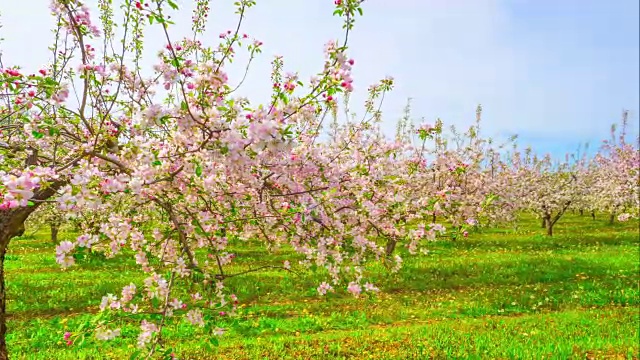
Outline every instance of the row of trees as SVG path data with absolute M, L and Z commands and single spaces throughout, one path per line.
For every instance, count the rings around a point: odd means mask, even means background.
M 497 144 L 490 138 L 480 137 L 482 108 L 478 106 L 476 113 L 476 123 L 463 133 L 459 133 L 455 127 L 445 130 L 440 119 L 433 125 L 423 124 L 416 128 L 408 115 L 399 120 L 396 141 L 412 142 L 411 134 L 417 132 L 419 140 L 419 156 L 431 160 L 422 164 L 422 188 L 429 196 L 432 209 L 432 222 L 436 223 L 438 219 L 463 233 L 468 226 L 481 227 L 512 223 L 523 213 L 531 213 L 540 219 L 549 236 L 553 236 L 553 227 L 567 211 L 588 212 L 595 218 L 596 213 L 608 214 L 610 223 L 637 218 L 640 204 L 640 155 L 637 144 L 628 143 L 627 124 L 628 111 L 624 112 L 620 124 L 612 125 L 610 139 L 604 139 L 594 156 L 589 157 L 586 152 L 566 155 L 564 159 L 555 159 L 549 154 L 540 156 L 531 148 L 522 149 L 518 147 L 515 135 L 502 144 Z
M 347 41 L 357 16 L 362 13 L 361 0 L 335 0 L 335 14 L 344 20 L 344 40 L 326 43 L 324 67 L 306 83 L 298 74 L 285 72 L 282 58 L 273 60 L 273 95 L 269 104 L 257 105 L 235 94 L 243 79 L 234 82 L 224 70 L 240 51 L 246 51 L 252 59 L 260 53 L 262 44 L 239 31 L 253 0 L 236 1 L 238 20 L 237 29 L 219 35 L 219 44 L 203 45 L 209 1 L 195 1 L 191 36 L 174 40 L 170 15 L 178 6 L 172 0 L 122 1 L 119 9 L 110 1 L 100 1 L 97 17 L 79 0 L 53 0 L 52 13 L 57 22 L 51 64 L 38 70 L 0 64 L 0 305 L 0 359 L 6 359 L 6 299 L 3 263 L 11 239 L 24 233 L 24 223 L 40 211 L 58 222 L 62 217 L 76 221 L 80 236 L 58 243 L 55 258 L 64 268 L 74 264 L 73 251 L 88 249 L 110 256 L 132 256 L 148 276 L 142 284 L 128 284 L 119 296 L 105 296 L 99 316 L 92 329 L 100 341 L 120 335 L 105 319 L 120 311 L 136 314 L 142 320 L 138 343 L 150 356 L 172 352 L 162 342 L 163 328 L 171 318 L 182 317 L 211 336 L 223 332 L 215 326 L 216 314 L 223 309 L 233 311 L 237 298 L 225 289 L 225 280 L 242 274 L 227 271 L 234 258 L 228 247 L 259 240 L 272 252 L 285 245 L 301 256 L 300 266 L 323 269 L 328 279 L 317 287 L 321 295 L 342 286 L 355 295 L 378 289 L 366 280 L 366 262 L 383 261 L 395 272 L 403 264 L 397 246 L 407 247 L 409 255 L 419 253 L 427 242 L 442 236 L 467 236 L 470 228 L 514 220 L 522 210 L 535 212 L 544 220 L 550 236 L 554 225 L 570 206 L 589 211 L 605 211 L 625 217 L 637 216 L 638 149 L 621 141 L 607 143 L 593 161 L 582 158 L 560 163 L 480 137 L 480 107 L 476 124 L 464 133 L 446 132 L 441 122 L 414 128 L 407 117 L 399 123 L 397 139 L 387 139 L 380 130 L 380 103 L 394 83 L 389 77 L 370 87 L 363 117 L 340 119 L 340 104 L 353 90 L 351 70 L 356 62 L 347 55 Z M 149 70 L 143 60 L 143 32 L 157 30 L 167 42 Z M 297 265 L 287 261 L 280 266 L 284 272 Z

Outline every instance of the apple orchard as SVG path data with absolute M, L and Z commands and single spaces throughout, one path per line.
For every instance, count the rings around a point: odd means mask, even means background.
M 223 336 L 225 329 L 215 324 L 219 316 L 233 316 L 240 299 L 225 287 L 225 280 L 265 267 L 239 272 L 228 270 L 236 257 L 231 249 L 249 241 L 261 241 L 269 252 L 288 247 L 303 257 L 284 261 L 278 268 L 285 272 L 314 270 L 326 279 L 317 285 L 318 296 L 345 291 L 356 297 L 379 291 L 369 277 L 368 263 L 382 262 L 388 271 L 400 271 L 403 257 L 427 253 L 431 241 L 454 241 L 487 227 L 517 223 L 520 214 L 532 213 L 541 221 L 541 232 L 549 236 L 567 211 L 606 214 L 611 222 L 638 219 L 640 154 L 636 143 L 628 143 L 625 114 L 621 123 L 601 145 L 594 157 L 572 155 L 560 160 L 517 147 L 515 137 L 502 145 L 481 135 L 481 106 L 477 110 L 477 121 L 462 133 L 440 122 L 413 125 L 408 109 L 394 136 L 382 133 L 380 105 L 395 83 L 388 77 L 369 87 L 363 114 L 342 116 L 354 85 L 350 70 L 362 60 L 349 58 L 348 35 L 362 13 L 362 0 L 335 0 L 334 15 L 343 19 L 344 38 L 324 44 L 324 66 L 309 80 L 287 70 L 284 58 L 273 59 L 271 100 L 259 105 L 235 94 L 244 79 L 231 79 L 224 70 L 239 52 L 246 52 L 252 61 L 266 45 L 241 29 L 254 0 L 237 0 L 237 27 L 204 44 L 209 1 L 195 0 L 190 37 L 174 38 L 170 13 L 179 7 L 172 0 L 99 1 L 95 13 L 79 0 L 52 0 L 51 13 L 56 23 L 48 66 L 37 69 L 0 66 L 0 359 L 7 358 L 4 258 L 11 239 L 24 233 L 26 223 L 41 221 L 51 225 L 52 235 L 63 224 L 74 224 L 76 239 L 57 242 L 55 257 L 61 267 L 74 267 L 76 253 L 99 252 L 107 257 L 132 256 L 147 279 L 127 285 L 119 294 L 105 294 L 95 319 L 80 331 L 60 334 L 71 348 L 79 337 L 91 335 L 94 341 L 106 341 L 122 335 L 112 320 L 135 314 L 141 327 L 133 342 L 149 356 L 165 353 L 162 329 L 173 319 L 185 320 L 209 336 Z M 149 27 L 161 32 L 165 46 L 153 58 L 143 60 L 144 32 Z

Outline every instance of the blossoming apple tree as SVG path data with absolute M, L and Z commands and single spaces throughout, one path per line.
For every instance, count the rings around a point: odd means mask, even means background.
M 638 217 L 638 209 L 640 209 L 640 152 L 638 148 L 627 141 L 626 134 L 628 113 L 625 111 L 618 130 L 614 124 L 611 129 L 611 138 L 604 141 L 598 153 L 593 160 L 591 169 L 592 181 L 589 198 L 593 208 L 609 214 L 609 223 L 613 223 L 616 216 L 620 221 L 625 221 L 632 217 Z
M 50 8 L 57 22 L 51 62 L 41 69 L 23 69 L 17 66 L 3 66 L 0 73 L 2 104 L 0 115 L 0 359 L 7 358 L 3 260 L 11 239 L 23 232 L 25 220 L 42 204 L 53 202 L 68 215 L 93 219 L 82 223 L 82 234 L 73 241 L 61 241 L 56 250 L 56 259 L 64 268 L 74 264 L 73 252 L 81 248 L 104 252 L 108 257 L 129 253 L 148 275 L 143 284 L 130 284 L 118 295 L 106 295 L 93 326 L 97 339 L 105 340 L 118 336 L 120 331 L 108 322 L 114 311 L 141 315 L 138 345 L 151 355 L 171 352 L 162 340 L 163 328 L 171 318 L 181 317 L 210 335 L 223 332 L 214 325 L 219 311 L 233 311 L 238 298 L 226 291 L 224 280 L 268 265 L 234 273 L 227 270 L 235 257 L 227 247 L 258 239 L 274 249 L 286 244 L 303 256 L 301 266 L 316 266 L 325 270 L 329 278 L 317 288 L 321 295 L 343 284 L 354 295 L 378 289 L 365 281 L 366 259 L 384 257 L 388 239 L 405 240 L 413 250 L 426 231 L 413 231 L 402 214 L 404 163 L 390 164 L 403 151 L 402 145 L 385 140 L 377 129 L 380 113 L 377 104 L 394 83 L 388 78 L 370 88 L 364 117 L 337 127 L 329 143 L 319 140 L 327 116 L 337 111 L 338 99 L 354 90 L 350 71 L 355 62 L 346 55 L 346 43 L 357 14 L 361 13 L 360 0 L 335 0 L 335 14 L 344 18 L 344 39 L 326 44 L 324 68 L 306 84 L 296 73 L 285 73 L 283 59 L 275 58 L 271 78 L 274 90 L 270 103 L 257 106 L 234 93 L 243 81 L 233 82 L 224 69 L 243 48 L 252 58 L 260 53 L 262 44 L 239 31 L 253 0 L 237 1 L 238 28 L 221 34 L 219 43 L 209 47 L 203 44 L 209 1 L 196 1 L 190 38 L 173 39 L 170 12 L 178 8 L 173 0 L 122 1 L 119 15 L 111 1 L 100 1 L 98 17 L 80 0 L 53 0 Z M 166 42 L 147 77 L 142 57 L 144 30 L 151 28 L 158 30 Z M 64 335 L 70 345 L 82 333 Z M 287 261 L 280 267 L 284 272 L 293 266 Z M 396 255 L 394 269 L 402 263 Z M 381 187 L 396 189 L 382 193 Z
M 512 219 L 515 211 L 505 191 L 509 188 L 503 184 L 504 176 L 499 154 L 504 145 L 496 146 L 492 139 L 485 139 L 480 136 L 481 107 L 479 105 L 476 112 L 476 123 L 463 133 L 458 133 L 453 125 L 450 130 L 452 137 L 446 137 L 442 121 L 438 120 L 434 125 L 422 124 L 415 131 L 419 139 L 418 146 L 414 147 L 415 157 L 421 160 L 415 167 L 419 175 L 411 181 L 418 183 L 422 192 L 433 194 L 427 201 L 426 207 L 430 214 L 429 220 L 434 223 L 439 219 L 458 231 L 448 233 L 452 236 L 468 236 L 468 230 L 478 227 L 506 222 Z M 402 123 L 398 129 L 413 128 Z M 409 138 L 405 135 L 399 138 Z
M 513 185 L 517 187 L 516 194 L 521 209 L 532 212 L 541 219 L 548 236 L 553 236 L 553 227 L 580 195 L 580 190 L 583 179 L 577 177 L 576 164 L 569 163 L 569 156 L 563 161 L 554 161 L 549 154 L 541 157 L 534 154 L 531 148 L 527 148 L 523 153 L 516 151 L 513 155 L 513 171 L 515 180 Z

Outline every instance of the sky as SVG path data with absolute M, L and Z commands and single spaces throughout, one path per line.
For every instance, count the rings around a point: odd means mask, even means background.
M 460 128 L 473 124 L 477 103 L 483 106 L 483 134 L 500 140 L 517 133 L 522 146 L 530 145 L 538 152 L 561 156 L 588 141 L 594 150 L 602 139 L 606 139 L 612 123 L 619 121 L 623 109 L 630 110 L 630 133 L 637 135 L 640 115 L 639 4 L 637 0 L 368 0 L 363 3 L 364 16 L 358 19 L 349 40 L 349 54 L 356 61 L 353 72 L 355 87 L 350 106 L 352 111 L 362 115 L 367 87 L 387 76 L 395 78 L 395 88 L 385 99 L 383 106 L 383 128 L 391 137 L 408 99 L 412 98 L 412 116 L 416 122 L 434 122 L 437 117 Z M 241 93 L 257 103 L 267 102 L 270 95 L 270 62 L 275 55 L 284 56 L 285 70 L 299 73 L 304 80 L 321 70 L 323 45 L 329 40 L 343 38 L 340 19 L 332 16 L 333 0 L 257 0 L 257 5 L 249 10 L 242 31 L 262 41 L 264 51 L 252 64 Z M 35 70 L 51 58 L 47 48 L 51 43 L 53 20 L 49 13 L 49 0 L 1 0 L 0 5 L 0 38 L 4 38 L 0 45 L 5 63 Z M 205 44 L 217 44 L 219 33 L 235 27 L 237 20 L 231 0 L 211 1 L 210 30 L 204 40 Z M 171 31 L 174 40 L 189 35 L 192 1 L 178 0 L 181 10 L 172 15 L 176 25 Z M 152 28 L 146 34 L 148 55 L 145 60 L 149 68 L 155 62 L 154 53 L 164 45 L 161 34 Z M 229 70 L 231 83 L 237 83 L 242 76 L 246 58 L 240 57 Z M 87 5 L 95 7 L 98 0 L 87 0 Z

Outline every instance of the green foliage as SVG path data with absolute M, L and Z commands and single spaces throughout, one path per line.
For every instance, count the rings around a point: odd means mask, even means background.
M 557 358 L 568 359 L 637 357 L 639 291 L 637 223 L 609 225 L 570 213 L 552 238 L 540 236 L 537 219 L 525 219 L 518 231 L 506 229 L 487 229 L 468 238 L 432 243 L 428 257 L 407 257 L 405 267 L 394 276 L 378 269 L 369 269 L 382 292 L 376 296 L 355 298 L 343 293 L 331 293 L 324 297 L 317 296 L 318 275 L 306 274 L 296 275 L 276 270 L 268 270 L 229 279 L 227 284 L 239 297 L 241 304 L 237 317 L 206 316 L 214 323 L 203 329 L 195 328 L 178 319 L 169 321 L 163 335 L 166 342 L 163 352 L 171 350 L 186 358 L 255 359 L 319 358 L 343 359 L 456 358 Z M 103 295 L 118 292 L 131 281 L 139 283 L 144 277 L 130 256 L 107 260 L 84 255 L 78 266 L 64 271 L 55 264 L 53 248 L 46 233 L 37 233 L 34 238 L 16 239 L 5 262 L 8 280 L 10 328 L 8 339 L 13 358 L 46 359 L 72 359 L 143 358 L 135 349 L 139 318 L 119 319 L 123 337 L 104 343 L 88 336 L 67 347 L 62 339 L 63 333 L 87 326 Z M 252 242 L 231 248 L 237 253 L 237 272 L 257 263 L 281 265 L 283 260 L 291 258 L 290 249 L 265 256 L 265 249 Z M 221 338 L 210 335 L 214 327 L 227 328 L 227 334 Z

